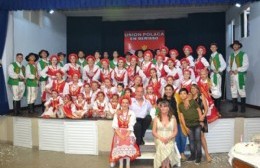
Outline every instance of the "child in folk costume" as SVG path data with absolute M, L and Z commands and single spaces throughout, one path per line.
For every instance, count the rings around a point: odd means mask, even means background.
M 87 63 L 88 64 L 84 66 L 83 71 L 83 81 L 86 82 L 90 83 L 93 80 L 98 81 L 100 77 L 100 69 L 98 65 L 95 65 L 95 60 L 94 56 L 90 55 L 86 57 Z
M 34 104 L 37 98 L 38 88 L 38 81 L 40 77 L 39 77 L 37 69 L 37 66 L 35 62 L 39 59 L 39 57 L 38 55 L 33 53 L 29 53 L 25 58 L 28 63 L 26 67 L 26 78 L 27 96 L 27 101 L 28 105 L 29 113 L 34 113 Z
M 87 116 L 88 110 L 88 104 L 84 99 L 84 95 L 85 94 L 81 93 L 79 95 L 78 93 L 77 99 L 74 103 L 76 108 L 76 110 L 74 114 L 75 114 L 75 118 L 84 118 L 82 117 Z
M 113 61 L 112 59 L 109 63 L 110 68 L 115 69 L 113 68 L 117 67 L 118 63 L 118 59 L 119 55 L 118 51 L 113 51 L 112 57 L 113 55 Z
M 65 62 L 64 61 L 64 60 L 66 56 L 66 54 L 62 52 L 58 52 L 60 53 L 57 53 L 58 59 L 58 65 L 61 67 L 63 67 Z
M 108 113 L 109 109 L 108 108 L 108 104 L 105 98 L 105 96 L 104 92 L 101 91 L 97 93 L 96 100 L 94 101 L 93 108 L 93 117 L 98 117 L 105 118 L 107 113 Z
M 163 46 L 160 47 L 160 55 L 163 55 L 164 57 L 164 58 L 163 62 L 166 63 L 169 57 L 168 58 L 168 54 L 169 50 L 168 47 L 167 47 L 163 45 Z
M 51 93 L 51 98 L 50 98 L 46 101 L 44 105 L 45 105 L 45 109 L 42 115 L 41 116 L 41 117 L 46 118 L 64 118 L 64 116 L 63 112 L 60 111 L 61 106 L 63 105 L 63 101 L 61 97 L 59 96 L 57 91 L 56 90 L 52 90 Z
M 163 88 L 163 90 L 161 94 L 162 98 L 165 93 L 165 86 L 170 85 L 173 87 L 174 91 L 175 94 L 176 90 L 177 92 L 179 88 L 177 88 L 174 84 L 174 77 L 170 75 L 171 76 L 166 76 L 165 79 L 166 82 Z
M 183 60 L 182 58 L 180 62 L 181 62 L 182 73 L 183 72 L 186 70 L 189 70 L 191 75 L 191 77 L 190 75 L 191 80 L 196 81 L 194 70 L 194 69 L 189 66 L 190 64 L 189 60 L 187 58 L 183 58 Z
M 108 100 L 112 98 L 112 95 L 117 93 L 117 88 L 113 86 L 112 82 L 110 78 L 105 78 L 104 81 L 103 86 L 101 86 L 101 89 L 104 93 L 106 97 L 107 100 L 108 98 Z
M 153 85 L 154 92 L 157 96 L 158 97 L 160 98 L 161 96 L 162 87 L 164 86 L 165 82 L 163 78 L 158 78 L 156 71 L 156 70 L 157 69 L 153 68 L 151 69 L 150 70 L 150 77 L 147 84 L 145 86 L 151 85 L 152 87 Z
M 186 45 L 183 47 L 183 51 L 185 55 L 185 57 L 189 62 L 190 67 L 193 68 L 194 68 L 195 64 L 194 61 L 194 57 L 191 55 L 193 51 L 191 46 L 190 45 Z
M 63 94 L 66 95 L 68 94 L 72 97 L 73 103 L 76 99 L 78 94 L 83 92 L 83 84 L 80 80 L 79 77 L 80 79 L 80 74 L 76 73 L 75 72 L 72 76 L 72 80 L 71 82 L 67 82 L 65 85 L 64 91 Z
M 135 90 L 139 87 L 141 86 L 142 88 L 143 86 L 142 80 L 141 76 L 137 75 L 136 75 L 134 79 L 134 83 L 132 87 L 131 88 L 133 95 L 132 93 L 133 98 L 135 94 Z
M 126 168 L 130 168 L 130 160 L 135 160 L 139 155 L 140 157 L 140 151 L 138 146 L 136 143 L 136 139 L 134 133 L 134 126 L 136 122 L 136 118 L 134 112 L 130 110 L 129 111 L 129 106 L 131 103 L 131 99 L 128 97 L 122 97 L 120 101 L 121 108 L 114 116 L 112 126 L 114 130 L 114 136 L 112 142 L 110 156 L 109 160 L 110 162 L 110 166 L 113 167 L 118 160 L 119 162 L 119 168 L 123 168 L 123 159 L 126 159 Z
M 136 75 L 141 75 L 140 73 L 142 72 L 140 67 L 138 65 L 138 57 L 136 55 L 132 55 L 130 58 L 130 64 L 127 69 L 128 81 L 128 87 L 132 87 L 134 79 Z
M 150 114 L 153 120 L 155 118 L 156 110 L 156 104 L 158 97 L 154 92 L 154 87 L 152 85 L 148 85 L 146 88 L 145 100 L 146 98 L 150 103 L 152 106 L 151 111 L 150 109 Z
M 78 117 L 75 114 L 76 110 L 76 106 L 75 105 L 72 101 L 71 96 L 68 94 L 64 96 L 63 99 L 64 104 L 61 109 L 61 110 L 66 117 L 66 118 L 70 118 L 73 119 Z
M 144 60 L 144 51 L 140 49 L 138 50 L 137 51 L 136 49 L 135 54 L 138 58 L 138 62 L 137 63 L 139 64 L 137 65 L 141 67 L 141 65 Z
M 119 95 L 117 94 L 113 94 L 111 100 L 110 98 L 110 102 L 108 104 L 108 108 L 107 117 L 108 119 L 112 119 L 114 115 L 120 107 L 119 100 Z
M 100 83 L 97 81 L 92 81 L 90 84 L 92 92 L 91 101 L 92 106 L 96 98 L 98 92 L 101 91 L 100 87 Z
M 77 52 L 79 53 L 77 54 L 78 58 L 77 63 L 81 68 L 82 70 L 86 64 L 87 66 L 87 62 L 85 58 L 85 53 L 81 50 Z
M 123 83 L 119 83 L 118 85 L 117 83 L 117 93 L 119 96 L 120 97 L 124 95 L 124 84 Z
M 112 72 L 111 77 L 113 81 L 113 84 L 116 85 L 119 83 L 123 83 L 125 87 L 126 85 L 127 87 L 128 82 L 128 78 L 127 71 L 124 67 L 126 62 L 125 58 L 121 57 L 120 56 L 117 60 L 117 68 L 116 66 Z
M 209 63 L 204 56 L 205 56 L 206 52 L 206 48 L 204 46 L 200 45 L 201 46 L 198 46 L 196 50 L 198 55 L 197 59 L 195 61 L 195 65 L 194 69 L 195 73 L 195 77 L 198 78 L 200 74 L 200 71 L 203 70 L 207 70 L 209 66 Z
M 58 64 L 58 59 L 57 55 L 52 55 L 50 58 L 50 65 L 48 65 L 40 72 L 40 76 L 43 78 L 48 78 L 48 80 L 45 86 L 49 85 L 48 84 L 48 83 L 52 83 L 55 79 L 56 81 L 56 72 L 60 71 L 61 70 L 61 66 L 60 68 Z M 44 101 L 45 103 L 47 96 L 46 98 L 47 94 L 46 96 L 46 90 L 44 90 L 41 98 L 42 98 L 43 107 L 42 105 L 43 110 L 44 112 Z
M 102 59 L 101 62 L 102 67 L 100 71 L 100 82 L 102 83 L 104 82 L 106 78 L 111 79 L 111 74 L 113 70 L 113 68 L 112 70 L 109 66 L 109 60 L 107 59 Z
M 222 86 L 222 74 L 226 67 L 226 63 L 221 53 L 218 53 L 217 48 L 218 47 L 216 43 L 212 43 L 210 46 L 210 51 L 211 49 L 212 53 L 210 57 L 210 71 L 211 69 L 210 77 L 212 82 L 216 87 L 216 92 L 219 94 L 212 94 L 212 96 L 214 99 L 215 104 L 218 110 L 220 111 L 220 105 L 222 93 L 221 84 Z
M 194 82 L 191 78 L 190 80 L 191 72 L 189 70 L 185 70 L 183 76 L 184 76 L 182 80 L 181 81 L 181 88 L 186 88 L 190 94 L 191 87 L 193 83 L 194 85 L 195 81 Z
M 77 64 L 77 60 L 78 58 L 77 54 L 73 53 L 72 52 L 69 56 L 69 59 L 70 63 L 65 64 L 63 68 L 63 70 L 66 74 L 67 72 L 67 82 L 71 82 L 72 80 L 73 73 L 74 74 L 81 74 L 81 67 Z
M 165 70 L 165 66 L 168 66 L 163 64 L 165 63 L 163 62 L 164 60 L 164 56 L 161 54 L 158 55 L 156 55 L 156 62 L 155 67 L 158 72 L 160 72 L 160 77 L 166 77 L 167 74 Z
M 20 113 L 21 103 L 20 103 L 25 91 L 25 68 L 22 64 L 23 58 L 23 54 L 21 53 L 17 53 L 15 62 L 14 62 L 8 66 L 8 73 L 9 77 L 8 79 L 8 83 L 11 87 L 11 88 L 13 95 L 13 108 L 14 114 L 15 116 L 19 114 Z
M 93 107 L 92 109 L 93 103 L 91 100 L 92 100 L 93 92 L 91 88 L 91 84 L 89 83 L 85 83 L 84 85 L 84 89 L 83 94 L 87 104 L 88 114 L 87 112 L 87 117 L 92 117 L 92 113 Z
M 180 85 L 180 81 L 183 77 L 183 75 L 181 69 L 176 67 L 174 63 L 175 61 L 170 58 L 169 58 L 167 62 L 167 65 L 169 66 L 165 66 L 165 70 L 167 74 L 167 76 L 173 76 L 174 78 L 174 84 L 175 88 L 177 87 L 178 89 Z
M 40 77 L 39 82 L 41 94 L 42 102 L 42 108 L 44 112 L 44 104 L 46 100 L 46 96 L 45 87 L 47 83 L 48 79 L 48 76 L 46 75 L 42 75 L 44 76 L 40 75 L 45 73 L 46 72 L 42 72 L 45 68 L 46 67 L 49 65 L 48 56 L 49 56 L 49 52 L 46 50 L 41 50 L 39 53 L 39 57 L 41 58 L 39 62 L 38 60 L 37 67 L 38 74 Z
M 214 104 L 214 102 L 211 96 L 210 91 L 213 84 L 208 76 L 208 71 L 206 70 L 201 70 L 200 75 L 200 77 L 198 81 L 197 80 L 198 88 L 199 86 L 201 92 L 205 97 L 208 103 L 208 107 L 207 118 L 209 123 L 210 123 L 216 120 L 220 117 L 220 115 L 217 109 Z
M 64 71 L 58 70 L 56 73 L 56 80 L 54 80 L 46 85 L 45 90 L 47 94 L 46 97 L 47 95 L 47 99 L 49 98 L 52 90 L 56 90 L 57 91 L 59 96 L 63 97 L 63 94 L 66 82 L 65 81 L 63 78 L 64 73 L 62 72 Z
M 171 49 L 169 52 L 170 57 L 173 61 L 174 59 L 174 63 L 177 68 L 181 68 L 181 64 L 179 60 L 177 58 L 179 55 L 179 53 L 177 49 Z
M 153 55 L 151 51 L 150 50 L 146 50 L 148 51 L 145 51 L 144 56 L 144 60 L 141 65 L 141 69 L 145 75 L 146 78 L 149 78 L 150 76 L 150 69 L 155 67 L 153 63 L 152 64 Z M 146 80 L 145 81 L 146 83 Z
M 126 88 L 124 91 L 124 96 L 133 97 L 133 94 L 131 88 Z

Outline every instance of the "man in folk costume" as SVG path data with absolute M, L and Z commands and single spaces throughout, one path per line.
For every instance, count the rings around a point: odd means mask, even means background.
M 27 96 L 27 101 L 28 105 L 29 113 L 34 113 L 34 104 L 37 98 L 38 88 L 38 81 L 40 78 L 38 74 L 37 67 L 36 63 L 35 63 L 39 58 L 39 56 L 37 54 L 33 53 L 29 53 L 25 58 L 28 63 L 26 67 L 26 78 Z
M 214 97 L 215 104 L 218 110 L 220 111 L 220 104 L 222 93 L 221 84 L 222 86 L 222 73 L 225 69 L 226 67 L 226 63 L 222 55 L 223 54 L 218 53 L 217 51 L 218 47 L 216 43 L 212 43 L 210 46 L 210 48 L 212 52 L 210 59 L 210 68 L 211 72 L 210 77 L 213 84 L 214 82 L 215 88 L 215 92 L 218 94 L 213 94 L 213 91 L 212 94 L 213 99 Z
M 138 65 L 141 66 L 141 65 L 144 60 L 144 51 L 141 49 L 139 49 L 135 51 L 135 54 L 138 58 Z
M 58 59 L 58 65 L 61 67 L 63 67 L 65 63 L 65 60 L 64 62 L 66 55 L 66 54 L 62 52 L 58 52 L 60 53 L 57 53 Z
M 83 71 L 83 81 L 89 83 L 94 80 L 94 81 L 98 81 L 100 77 L 100 68 L 99 66 L 95 64 L 95 57 L 91 55 L 89 55 L 86 57 L 87 63 L 88 64 L 84 66 Z
M 237 112 L 238 110 L 237 100 L 238 96 L 239 95 L 241 99 L 241 111 L 239 111 L 243 113 L 247 110 L 245 108 L 246 98 L 245 81 L 247 69 L 248 69 L 249 65 L 248 57 L 246 53 L 240 50 L 242 48 L 242 44 L 239 41 L 235 40 L 230 46 L 234 51 L 230 56 L 229 58 L 227 70 L 229 73 L 231 78 L 230 83 L 231 81 L 231 93 L 233 105 L 233 108 L 229 111 L 233 112 Z
M 39 81 L 41 94 L 42 104 L 43 110 L 44 108 L 44 104 L 46 100 L 46 96 L 43 96 L 46 94 L 44 93 L 46 85 L 48 80 L 48 76 L 43 77 L 43 76 L 40 75 L 43 70 L 49 65 L 49 59 L 48 61 L 49 52 L 46 50 L 41 50 L 39 53 L 39 57 L 41 58 L 39 62 L 37 64 L 37 68 L 38 72 L 37 72 L 40 77 Z
M 95 51 L 94 55 L 95 59 L 95 65 L 99 66 L 101 69 L 102 64 L 101 66 L 101 62 L 100 58 L 101 60 L 101 55 L 99 51 Z
M 78 58 L 77 63 L 81 68 L 82 70 L 86 64 L 87 66 L 87 61 L 85 59 L 85 53 L 81 50 L 79 51 L 78 52 Z
M 119 55 L 118 51 L 113 51 L 113 55 L 112 53 L 113 58 L 114 59 L 110 60 L 109 64 L 110 68 L 115 69 L 113 68 L 117 67 L 118 63 L 118 59 Z
M 11 87 L 11 88 L 13 95 L 13 107 L 14 115 L 18 115 L 20 113 L 20 109 L 21 105 L 20 102 L 24 94 L 25 88 L 25 68 L 22 64 L 23 58 L 23 54 L 21 53 L 17 53 L 16 56 L 16 61 L 9 65 L 8 68 L 8 73 L 9 77 L 8 79 L 8 83 Z
M 191 55 L 193 51 L 191 46 L 190 45 L 186 45 L 183 47 L 183 51 L 185 55 L 185 58 L 189 60 L 189 66 L 192 68 L 194 68 L 195 64 L 194 63 L 194 57 Z

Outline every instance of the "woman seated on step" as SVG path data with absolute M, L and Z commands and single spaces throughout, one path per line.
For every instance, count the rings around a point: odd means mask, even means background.
M 162 101 L 158 103 L 159 110 L 158 117 L 157 115 L 153 121 L 153 128 L 152 132 L 155 139 L 156 152 L 154 160 L 154 168 L 158 168 L 160 167 L 165 168 L 169 168 L 175 165 L 179 165 L 180 160 L 179 153 L 177 148 L 175 148 L 175 138 L 177 134 L 178 129 L 176 120 L 171 109 L 168 101 L 166 100 L 162 100 Z

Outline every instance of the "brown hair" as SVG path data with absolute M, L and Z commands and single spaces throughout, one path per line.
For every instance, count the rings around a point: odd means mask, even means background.
M 170 106 L 169 102 L 167 100 L 163 100 L 158 103 L 159 106 L 162 105 L 167 105 L 169 109 L 168 113 L 167 117 L 168 116 L 169 121 L 170 121 L 173 115 L 173 112 L 171 107 Z M 162 115 L 159 107 L 159 110 L 158 116 L 160 120 L 161 122 L 162 120 Z

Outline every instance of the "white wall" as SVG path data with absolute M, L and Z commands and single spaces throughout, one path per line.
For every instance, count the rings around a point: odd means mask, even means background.
M 3 64 L 5 71 L 6 83 L 8 77 L 7 72 L 7 68 L 10 63 L 14 61 L 15 55 L 16 53 L 20 52 L 24 54 L 24 57 L 30 52 L 38 53 L 42 48 L 47 50 L 51 53 L 49 54 L 56 53 L 61 51 L 66 53 L 66 16 L 60 13 L 56 12 L 52 15 L 46 12 L 41 11 L 41 20 L 39 25 L 36 24 L 24 19 L 22 11 L 18 11 L 9 13 L 8 30 L 3 58 Z M 12 109 L 12 95 L 9 88 L 6 84 L 8 93 L 9 105 L 10 109 Z M 22 106 L 27 106 L 25 97 L 22 102 Z M 36 104 L 41 103 L 39 95 Z M 24 65 L 28 64 L 24 59 Z
M 226 42 L 227 48 L 226 53 L 227 57 L 226 60 L 228 60 L 229 56 L 232 51 L 228 46 L 232 43 L 231 38 L 231 29 L 229 25 L 232 20 L 236 21 L 235 22 L 235 40 L 239 40 L 243 45 L 242 50 L 248 54 L 249 58 L 249 68 L 247 74 L 246 88 L 247 92 L 247 104 L 255 105 L 260 107 L 260 101 L 259 97 L 260 93 L 260 74 L 259 76 L 260 68 L 260 49 L 259 45 L 260 39 L 260 32 L 259 34 L 260 26 L 260 2 L 255 2 L 253 3 L 244 5 L 241 8 L 233 7 L 226 12 Z M 245 38 L 241 38 L 240 17 L 240 15 L 249 5 L 251 10 L 249 18 L 249 25 L 250 33 L 249 37 Z M 226 84 L 227 98 L 231 100 L 230 88 L 229 75 L 227 74 Z

